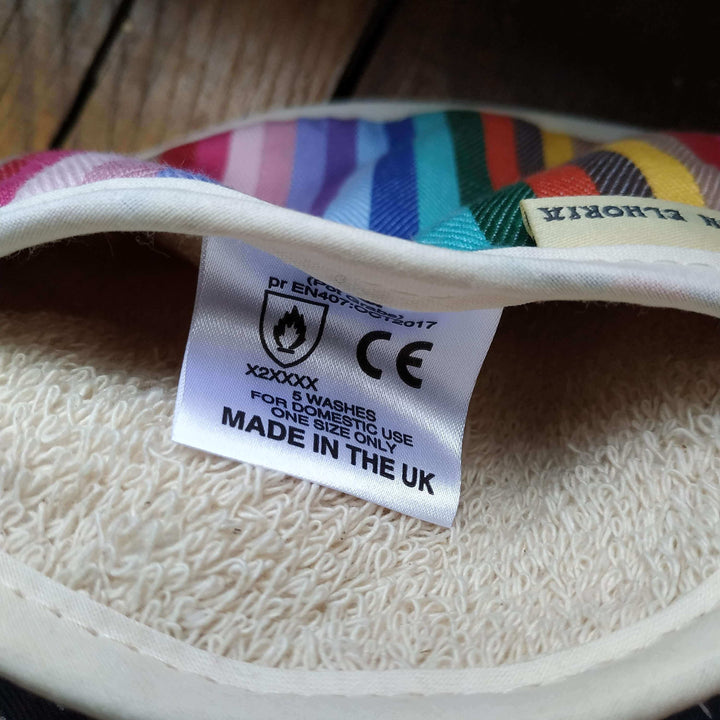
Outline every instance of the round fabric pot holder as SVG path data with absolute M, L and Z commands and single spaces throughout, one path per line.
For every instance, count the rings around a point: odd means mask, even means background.
M 347 104 L 280 113 L 221 128 L 142 157 L 60 150 L 16 158 L 0 165 L 0 553 L 0 676 L 36 694 L 91 717 L 145 720 L 259 718 L 662 718 L 701 702 L 720 689 L 720 137 L 688 133 L 653 133 L 536 113 L 400 104 Z M 228 401 L 208 439 L 193 413 L 212 392 L 231 394 L 244 382 L 272 409 L 273 424 Z M 393 389 L 380 396 L 388 411 L 411 418 L 415 428 L 368 439 L 374 414 L 367 403 L 336 400 L 344 386 L 359 396 L 383 377 Z M 263 269 L 290 266 L 299 285 L 268 269 L 256 311 L 248 297 Z M 225 452 L 213 437 L 237 437 L 254 436 L 247 455 Z M 395 463 L 396 445 L 414 445 L 413 451 L 438 468 Z M 309 369 L 317 359 L 336 375 L 334 397 Z M 292 453 L 311 448 L 324 464 L 311 471 Z M 345 471 L 366 472 L 369 486 L 354 491 Z M 343 349 L 356 323 L 364 323 L 363 342 Z M 456 474 L 456 492 L 438 484 L 443 471 Z M 254 343 L 264 361 L 246 362 L 242 353 Z M 221 360 L 227 376 L 210 374 Z

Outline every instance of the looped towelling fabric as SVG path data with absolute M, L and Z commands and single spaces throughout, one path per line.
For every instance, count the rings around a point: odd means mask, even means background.
M 172 444 L 169 432 L 195 274 L 166 248 L 198 260 L 200 242 L 176 235 L 151 235 L 134 226 L 127 234 L 144 245 L 132 269 L 75 264 L 40 250 L 3 259 L 0 330 L 0 674 L 96 717 L 170 718 L 182 708 L 210 718 L 270 716 L 276 706 L 302 717 L 417 717 L 428 694 L 437 717 L 664 717 L 720 691 L 720 661 L 713 635 L 720 598 L 720 361 L 720 285 L 712 254 L 662 257 L 646 246 L 635 248 L 626 269 L 640 292 L 653 292 L 657 308 L 554 302 L 508 309 L 475 390 L 464 439 L 462 502 L 453 528 L 437 528 L 310 483 Z M 48 151 L 8 160 L 0 171 L 0 256 L 36 243 L 1 233 L 22 214 L 93 187 L 118 187 L 116 217 L 124 213 L 128 185 L 102 183 L 139 180 L 151 206 L 153 188 L 184 180 L 190 194 L 212 186 L 225 201 L 245 196 L 325 220 L 324 233 L 345 226 L 374 232 L 379 243 L 400 237 L 408 260 L 429 245 L 469 258 L 503 249 L 520 248 L 505 264 L 530 282 L 535 244 L 521 215 L 521 200 L 585 196 L 620 196 L 720 210 L 720 137 L 699 133 L 648 133 L 602 143 L 496 113 L 451 109 L 386 120 L 314 116 L 252 121 L 140 158 L 100 152 Z M 23 643 L 38 624 L 51 647 L 60 648 L 66 631 L 103 648 L 90 682 L 80 682 L 82 658 L 52 656 L 37 668 Z M 103 692 L 106 668 L 116 668 L 117 683 L 129 682 L 137 662 L 149 692 Z M 679 311 L 691 270 L 704 273 L 696 313 Z M 267 234 L 290 232 L 283 217 L 267 212 Z M 664 267 L 664 279 L 646 279 L 638 269 L 643 261 Z M 99 232 L 81 215 L 73 216 L 73 236 Z M 577 260 L 577 288 L 583 284 L 583 259 Z M 62 227 L 70 213 L 60 208 L 54 217 Z M 594 248 L 597 258 L 614 257 L 608 248 Z M 201 222 L 186 233 L 205 235 Z

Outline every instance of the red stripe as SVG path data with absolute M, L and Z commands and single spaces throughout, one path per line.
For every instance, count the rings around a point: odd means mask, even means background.
M 688 132 L 674 132 L 669 133 L 685 145 L 701 160 L 720 169 L 720 136 L 702 133 Z
M 20 158 L 16 158 L 0 165 L 0 183 L 15 175 L 26 165 L 32 160 L 32 156 L 27 156 Z
M 600 195 L 599 191 L 590 177 L 583 169 L 571 164 L 567 164 L 529 176 L 525 181 L 532 189 L 537 197 L 571 196 L 576 195 Z
M 162 153 L 158 159 L 171 166 L 191 172 L 200 173 L 212 179 L 223 180 L 228 158 L 231 132 L 227 132 L 209 138 L 170 149 Z
M 193 143 L 172 148 L 164 152 L 158 156 L 157 160 L 173 167 L 190 171 L 192 170 L 195 162 L 194 153 L 195 144 Z
M 512 118 L 489 114 L 481 114 L 485 139 L 486 162 L 493 190 L 512 184 L 521 178 L 516 151 L 514 126 Z

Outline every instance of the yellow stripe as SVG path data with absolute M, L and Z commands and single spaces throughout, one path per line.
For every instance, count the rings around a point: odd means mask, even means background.
M 645 177 L 655 197 L 666 200 L 684 203 L 696 206 L 705 206 L 704 198 L 692 174 L 680 161 L 646 142 L 639 140 L 624 140 L 607 145 L 607 149 L 622 154 L 632 162 Z
M 550 168 L 570 161 L 573 157 L 573 147 L 571 137 L 564 134 L 554 133 L 542 130 L 542 141 L 545 167 Z

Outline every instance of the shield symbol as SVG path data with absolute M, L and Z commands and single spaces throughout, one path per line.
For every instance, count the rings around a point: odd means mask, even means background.
M 299 298 L 266 289 L 264 297 L 259 326 L 261 344 L 267 353 L 280 367 L 287 368 L 299 364 L 308 358 L 319 344 L 324 329 L 328 308 L 326 304 Z

